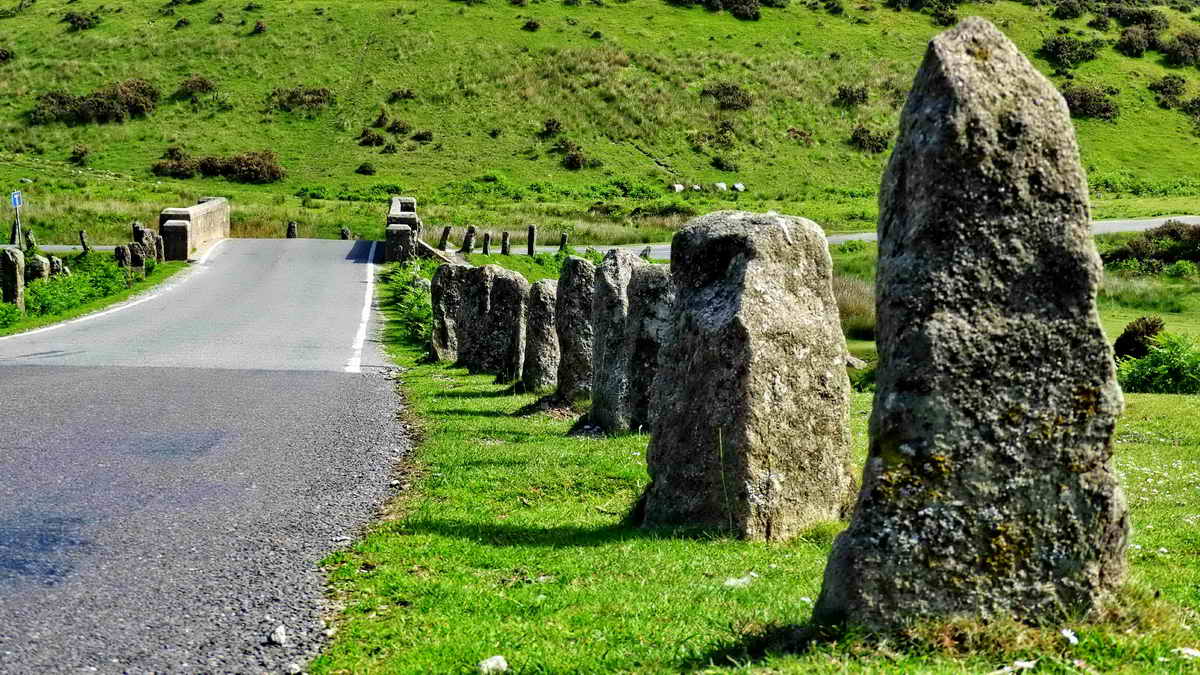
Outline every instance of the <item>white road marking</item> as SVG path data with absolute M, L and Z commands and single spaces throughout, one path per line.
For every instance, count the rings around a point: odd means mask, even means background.
M 157 298 L 180 286 L 202 269 L 200 266 L 204 265 L 209 257 L 226 239 L 219 240 L 195 263 L 196 267 L 189 268 L 182 276 L 167 283 L 151 294 L 121 303 L 111 308 L 33 330 L 2 337 L 0 341 L 31 336 L 99 318 L 134 307 Z
M 373 291 L 375 271 L 373 261 L 376 242 L 372 241 L 367 259 L 366 270 L 366 288 L 363 308 L 362 309 L 360 322 L 352 348 L 352 355 L 343 371 L 349 373 L 361 373 L 362 352 L 365 344 L 367 329 L 371 312 L 373 297 Z

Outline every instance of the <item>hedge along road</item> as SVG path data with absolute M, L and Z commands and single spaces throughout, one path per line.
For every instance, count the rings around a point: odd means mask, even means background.
M 374 313 L 370 310 L 368 254 L 383 252 L 370 242 L 295 240 L 226 240 L 175 284 L 115 311 L 47 330 L 0 339 L 0 546 L 0 673 L 91 672 L 288 672 L 314 656 L 323 638 L 324 583 L 317 564 L 325 555 L 348 542 L 388 496 L 392 468 L 408 446 L 396 415 L 399 402 L 374 340 Z M 284 628 L 280 645 L 269 636 L 282 624 Z

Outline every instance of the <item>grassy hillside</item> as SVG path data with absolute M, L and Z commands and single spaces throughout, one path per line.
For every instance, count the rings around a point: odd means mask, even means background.
M 941 30 L 926 13 L 892 10 L 870 0 L 845 5 L 792 2 L 785 8 L 765 8 L 758 22 L 654 0 L 512 3 L 507 0 L 367 2 L 189 0 L 172 3 L 25 0 L 0 17 L 0 47 L 13 55 L 0 65 L 0 180 L 5 188 L 28 176 L 29 216 L 55 240 L 90 222 L 102 240 L 118 224 L 204 192 L 233 195 L 239 222 L 249 233 L 278 236 L 285 220 L 298 220 L 314 235 L 332 235 L 340 223 L 378 229 L 381 198 L 395 189 L 418 196 L 430 222 L 518 228 L 529 222 L 574 230 L 578 243 L 660 240 L 688 215 L 723 207 L 782 210 L 812 217 L 833 232 L 874 228 L 876 188 L 887 154 L 859 151 L 848 142 L 856 126 L 890 133 L 928 39 Z M 1155 51 L 1135 60 L 1107 47 L 1075 70 L 1075 81 L 1117 88 L 1117 120 L 1079 120 L 1077 126 L 1100 217 L 1187 211 L 1200 186 L 1191 176 L 1200 142 L 1188 115 L 1159 107 L 1146 85 L 1170 71 L 1198 80 L 1194 68 L 1171 69 Z M 162 93 L 154 112 L 119 124 L 32 124 L 38 97 L 53 90 L 80 96 L 131 78 L 144 78 Z M 149 168 L 173 145 L 199 157 L 272 149 L 288 175 L 280 182 L 244 187 L 219 178 L 155 178 Z M 1067 22 L 1050 18 L 1051 8 L 1004 2 L 962 5 L 957 13 L 992 18 L 1030 56 L 1060 27 L 1115 42 L 1118 24 L 1103 33 L 1087 27 L 1091 13 Z M 327 88 L 331 104 L 281 111 L 274 89 Z M 745 182 L 748 193 L 668 195 L 668 183 Z M 839 85 L 866 85 L 866 103 L 839 106 L 835 101 Z M 193 96 L 175 95 L 186 78 L 206 77 L 216 89 Z M 362 147 L 358 138 L 384 111 L 388 125 L 374 130 L 385 145 Z M 735 99 L 701 95 L 731 84 L 750 95 L 748 109 Z M 74 30 L 61 19 L 69 12 L 100 17 L 94 28 Z M 1165 8 L 1171 36 L 1194 25 L 1187 15 Z M 82 168 L 66 164 L 77 145 L 90 151 Z M 374 166 L 374 176 L 355 173 L 364 162 Z M 567 155 L 584 168 L 566 169 Z

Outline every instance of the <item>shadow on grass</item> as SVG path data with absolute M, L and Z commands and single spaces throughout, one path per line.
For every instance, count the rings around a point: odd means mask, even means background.
M 741 639 L 688 659 L 679 664 L 679 672 L 691 672 L 711 666 L 726 666 L 745 667 L 765 661 L 769 656 L 803 656 L 819 645 L 838 642 L 847 635 L 843 628 L 810 623 L 804 624 L 768 625 L 745 635 Z
M 468 399 L 491 398 L 499 398 L 513 396 L 513 391 L 506 389 L 505 390 L 489 391 L 457 391 L 451 390 L 438 392 L 434 395 L 439 398 L 453 398 Z
M 416 534 L 427 534 L 468 539 L 481 545 L 494 546 L 535 546 L 556 548 L 603 546 L 627 541 L 677 539 L 704 540 L 723 540 L 729 538 L 724 532 L 694 528 L 679 529 L 661 528 L 639 528 L 624 524 L 596 527 L 563 526 L 555 527 L 532 527 L 502 523 L 476 523 L 428 518 L 416 516 L 402 524 L 403 530 Z

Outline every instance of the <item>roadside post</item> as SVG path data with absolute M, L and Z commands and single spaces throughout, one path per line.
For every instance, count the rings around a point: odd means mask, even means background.
M 13 191 L 10 196 L 10 204 L 14 211 L 15 218 L 11 236 L 11 244 L 16 245 L 19 249 L 24 249 L 24 237 L 20 215 L 23 204 L 23 196 L 21 191 Z

